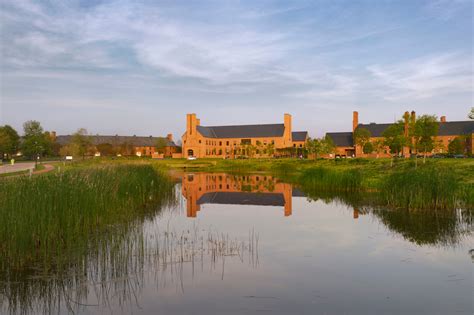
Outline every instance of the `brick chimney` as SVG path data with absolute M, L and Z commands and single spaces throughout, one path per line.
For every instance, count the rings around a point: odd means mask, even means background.
M 353 133 L 357 127 L 359 123 L 358 117 L 358 113 L 357 111 L 353 111 Z
M 411 122 L 413 125 L 416 121 L 416 113 L 417 112 L 413 111 L 411 113 Z
M 410 117 L 411 117 L 409 112 L 407 111 L 406 111 L 403 116 L 404 120 L 404 132 L 405 136 L 408 136 L 409 127 Z
M 166 136 L 167 140 L 172 141 L 173 141 L 173 135 L 171 134 L 167 134 L 167 138 Z
M 441 116 L 440 118 L 440 122 L 443 123 L 447 122 L 446 121 L 446 116 Z
M 56 131 L 51 131 L 50 133 L 50 137 L 53 142 L 56 141 L 57 136 Z
M 187 114 L 187 125 L 186 130 L 187 134 L 191 135 L 195 135 L 196 133 L 196 128 L 198 124 L 197 121 L 196 114 L 194 113 L 190 114 Z
M 286 113 L 284 115 L 284 129 L 285 127 L 284 133 L 284 137 L 287 142 L 289 142 L 285 145 L 290 145 L 292 138 L 292 118 L 290 114 Z

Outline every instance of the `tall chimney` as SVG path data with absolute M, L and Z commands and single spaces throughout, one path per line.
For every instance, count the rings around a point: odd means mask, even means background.
M 292 139 L 291 134 L 292 136 L 292 118 L 290 114 L 286 113 L 284 115 L 284 129 L 285 127 L 284 133 L 286 141 L 288 141 L 287 145 L 290 145 L 290 143 Z
M 441 116 L 440 119 L 441 123 L 445 123 L 446 121 L 446 116 Z
M 413 111 L 411 113 L 411 122 L 413 125 L 416 121 L 416 113 L 417 112 Z
M 57 138 L 56 131 L 51 131 L 50 133 L 50 137 L 53 142 L 56 141 L 56 136 Z
M 353 111 L 353 133 L 357 127 L 359 123 L 358 118 L 358 113 L 357 111 Z
M 189 135 L 193 135 L 196 134 L 197 119 L 195 113 L 191 113 L 193 114 L 187 114 L 187 125 L 186 130 Z
M 403 119 L 404 117 L 404 132 L 405 136 L 408 136 L 409 126 L 410 118 L 410 114 L 407 110 L 404 114 Z
M 171 134 L 167 134 L 167 138 L 166 136 L 167 140 L 172 141 L 173 141 L 173 135 Z

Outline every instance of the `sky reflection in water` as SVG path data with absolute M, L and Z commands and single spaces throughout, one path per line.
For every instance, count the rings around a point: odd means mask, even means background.
M 108 277 L 107 296 L 102 293 L 100 285 L 93 286 L 88 276 L 88 293 L 79 301 L 72 302 L 74 310 L 86 314 L 112 313 L 159 314 L 254 314 L 264 312 L 275 314 L 472 314 L 473 257 L 468 253 L 473 242 L 471 219 L 461 212 L 430 214 L 356 208 L 332 201 L 308 200 L 300 190 L 269 176 L 262 175 L 242 176 L 219 174 L 183 174 L 177 186 L 178 204 L 164 209 L 152 220 L 141 225 L 135 234 L 131 234 L 122 252 L 130 256 L 131 267 Z M 34 310 L 43 309 L 36 300 Z M 60 312 L 68 312 L 63 301 Z

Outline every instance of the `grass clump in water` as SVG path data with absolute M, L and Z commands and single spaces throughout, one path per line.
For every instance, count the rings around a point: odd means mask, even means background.
M 363 177 L 359 169 L 338 170 L 321 167 L 316 167 L 314 168 L 306 169 L 299 178 L 299 182 L 303 187 L 304 189 L 324 191 L 333 191 L 354 192 L 362 190 L 363 186 L 362 185 Z
M 408 209 L 422 209 L 426 208 L 441 209 L 452 209 L 461 205 L 466 201 L 463 197 L 463 188 L 454 174 L 445 168 L 423 167 L 416 169 L 407 169 L 395 172 L 384 178 L 381 185 L 380 196 L 384 204 L 391 206 L 402 207 Z M 465 192 L 466 196 L 470 193 Z
M 171 200 L 173 185 L 166 176 L 149 165 L 118 165 L 103 167 L 93 167 L 69 170 L 61 173 L 47 174 L 33 178 L 23 177 L 0 181 L 0 198 L 2 202 L 0 209 L 0 264 L 6 263 L 19 268 L 29 261 L 67 258 L 67 253 L 86 248 L 88 243 L 93 236 L 117 224 L 129 222 L 152 211 L 166 199 Z

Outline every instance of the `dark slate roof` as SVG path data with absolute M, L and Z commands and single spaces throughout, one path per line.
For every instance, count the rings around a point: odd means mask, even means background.
M 103 144 L 107 143 L 113 145 L 120 145 L 124 143 L 127 143 L 134 146 L 152 147 L 156 145 L 157 140 L 161 138 L 166 140 L 168 146 L 177 146 L 174 142 L 162 137 L 158 137 L 126 136 L 112 136 L 94 135 L 90 135 L 91 140 L 94 145 Z M 62 145 L 66 145 L 71 141 L 72 137 L 71 135 L 60 135 L 56 137 L 56 142 Z
M 197 126 L 197 131 L 205 137 L 212 138 L 244 138 L 267 137 L 279 137 L 283 136 L 284 132 L 284 124 L 262 124 L 260 125 L 245 125 L 223 126 Z
M 261 193 L 239 192 L 214 192 L 205 194 L 196 202 L 199 204 L 223 204 L 246 205 L 275 206 L 284 206 L 285 203 L 283 194 L 279 193 Z
M 292 132 L 292 141 L 305 141 L 307 137 L 308 132 L 306 131 L 294 131 L 296 132 Z
M 354 145 L 353 142 L 353 137 L 352 132 L 336 132 L 332 133 L 326 133 L 326 136 L 330 137 L 333 141 L 336 146 L 341 147 L 351 147 Z
M 438 135 L 442 136 L 461 135 L 466 134 L 470 134 L 474 132 L 474 120 L 470 121 L 454 121 L 450 122 L 440 123 L 439 128 Z
M 449 121 L 443 123 L 439 121 L 439 125 L 438 136 L 451 136 L 467 134 L 474 132 L 474 121 Z M 359 124 L 357 128 L 364 128 L 368 129 L 373 137 L 382 137 L 383 132 L 390 126 L 393 124 L 389 123 L 380 124 L 372 123 L 370 124 Z
M 364 128 L 370 131 L 372 137 L 382 137 L 382 133 L 390 126 L 394 124 L 390 123 L 384 123 L 380 124 L 376 123 L 371 123 L 369 124 L 360 124 L 356 127 L 359 128 Z

